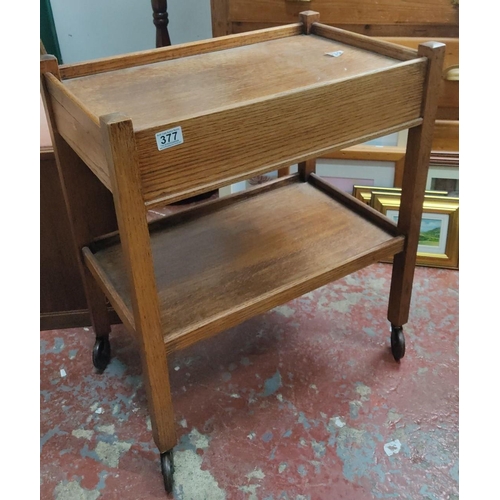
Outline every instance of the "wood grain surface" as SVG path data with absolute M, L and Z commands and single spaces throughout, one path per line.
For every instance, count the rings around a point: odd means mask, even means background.
M 79 265 L 71 233 L 70 221 L 67 213 L 53 150 L 40 151 L 40 313 L 45 316 L 45 323 L 50 314 L 81 310 L 85 310 L 87 306 Z M 41 329 L 48 329 L 44 324 Z
M 391 67 L 397 64 L 396 60 L 359 50 L 341 43 L 314 36 L 298 35 L 199 55 L 160 62 L 63 81 L 63 85 L 97 118 L 102 115 L 119 112 L 131 118 L 136 132 L 162 125 L 204 115 L 252 101 L 324 83 L 332 83 L 372 71 Z M 345 51 L 340 58 L 329 57 L 324 54 L 340 50 Z
M 59 131 L 54 109 L 56 102 L 48 89 L 50 81 L 58 80 L 60 76 L 56 59 L 52 56 L 42 55 L 40 63 L 40 80 L 42 96 L 46 112 L 60 180 L 68 217 L 69 217 L 74 250 L 83 283 L 95 335 L 99 337 L 107 337 L 110 331 L 110 319 L 105 296 L 93 279 L 83 262 L 80 249 L 101 233 L 114 230 L 116 226 L 116 220 L 110 193 L 65 140 Z
M 314 12 L 300 16 L 304 22 L 247 35 L 240 35 L 121 56 L 58 68 L 54 59 L 41 61 L 41 81 L 76 248 L 84 250 L 78 254 L 97 336 L 109 333 L 109 320 L 103 290 L 138 341 L 154 439 L 161 453 L 171 449 L 177 444 L 166 353 L 181 349 L 373 263 L 395 256 L 388 315 L 390 322 L 401 326 L 408 318 L 420 218 L 444 51 L 440 44 L 420 44 L 418 52 L 320 25 Z M 410 127 L 398 227 L 365 204 L 327 184 L 314 174 L 314 159 L 333 151 Z M 147 209 L 298 162 L 300 173 L 244 193 L 214 201 L 148 225 Z M 183 143 L 160 151 L 155 135 L 173 127 L 182 127 Z M 103 238 L 95 223 L 107 218 L 110 195 L 112 191 L 118 231 Z M 95 189 L 85 187 L 83 170 L 105 191 L 103 219 Z M 251 6 L 264 9 L 277 3 L 270 0 L 253 0 Z M 409 0 L 404 8 L 416 8 L 416 1 Z M 212 0 L 221 13 L 223 0 Z M 388 4 L 382 0 L 378 10 L 384 13 Z M 324 35 L 302 35 L 303 30 Z
M 323 153 L 365 141 L 371 138 L 413 126 L 407 123 L 420 118 L 420 105 L 426 61 L 417 59 L 413 62 L 400 63 L 382 72 L 376 70 L 361 77 L 301 89 L 207 115 L 172 123 L 182 128 L 184 144 L 159 152 L 154 135 L 164 129 L 160 127 L 137 133 L 137 146 L 139 151 L 141 175 L 145 200 L 152 205 L 172 201 L 178 196 L 190 196 L 196 189 L 209 190 L 252 176 L 316 157 L 320 157 Z
M 320 28 L 324 33 L 363 46 L 359 49 L 338 41 L 310 35 L 290 36 L 214 52 L 70 79 L 61 83 L 48 80 L 62 104 L 56 107 L 68 141 L 108 187 L 107 169 L 93 124 L 102 115 L 119 111 L 131 118 L 136 136 L 144 200 L 150 207 L 175 201 L 251 176 L 309 159 L 303 156 L 312 150 L 318 155 L 346 146 L 348 140 L 361 142 L 388 128 L 399 130 L 399 125 L 419 118 L 419 105 L 426 59 L 414 59 L 403 64 L 394 58 L 363 50 L 369 47 L 406 60 L 415 55 L 413 51 L 313 23 L 311 29 Z M 156 133 L 178 126 L 182 129 L 184 143 L 160 152 L 156 141 Z M 300 108 L 307 125 L 288 119 Z M 331 57 L 325 54 L 342 50 L 341 57 Z M 241 144 L 246 144 L 242 163 Z M 89 131 L 81 138 L 83 129 Z
M 176 443 L 175 423 L 170 391 L 168 367 L 164 351 L 158 297 L 153 266 L 151 248 L 145 209 L 141 194 L 138 167 L 138 158 L 131 120 L 118 113 L 101 117 L 101 127 L 107 160 L 109 165 L 115 205 L 123 252 L 123 260 L 126 267 L 124 275 L 134 318 L 134 326 L 140 346 L 142 368 L 151 419 L 154 440 L 161 453 L 171 450 Z
M 311 32 L 319 36 L 345 43 L 359 48 L 376 52 L 376 53 L 401 60 L 410 60 L 417 57 L 417 52 L 406 48 L 400 45 L 367 36 L 338 28 L 319 23 L 315 23 L 312 27 Z
M 388 22 L 372 24 L 368 24 L 360 22 L 354 23 L 344 23 L 338 20 L 327 21 L 322 15 L 323 23 L 352 32 L 374 37 L 406 37 L 417 36 L 431 38 L 455 38 L 459 36 L 459 31 L 458 22 L 453 24 L 417 23 L 392 23 Z M 250 32 L 254 30 L 267 29 L 281 25 L 279 22 L 266 22 L 258 21 L 254 22 L 236 21 L 231 22 L 227 21 L 227 31 L 214 31 L 214 36 L 218 37 L 232 33 L 239 34 Z M 217 29 L 222 23 L 213 20 Z
M 294 22 L 288 25 L 273 27 L 260 30 L 255 30 L 250 33 L 236 34 L 222 37 L 171 46 L 93 60 L 80 63 L 76 63 L 60 66 L 60 72 L 63 80 L 126 68 L 144 65 L 169 60 L 188 57 L 227 49 L 300 34 L 303 28 L 302 23 Z
M 108 168 L 104 153 L 98 118 L 54 76 L 50 74 L 46 76 L 46 87 L 51 96 L 54 121 L 63 138 L 94 173 L 104 186 L 111 188 Z
M 434 41 L 446 44 L 443 66 L 442 77 L 440 85 L 440 95 L 438 103 L 437 120 L 459 120 L 459 81 L 451 81 L 446 79 L 447 73 L 451 68 L 459 64 L 459 38 L 449 38 L 433 37 L 432 39 L 421 37 L 384 37 L 380 39 L 387 41 L 414 49 L 417 49 L 419 44 L 430 41 Z
M 443 151 L 450 152 L 459 152 L 459 120 L 436 120 L 433 134 L 432 147 L 433 152 Z
M 358 25 L 389 24 L 400 24 L 443 25 L 458 26 L 458 8 L 448 0 L 407 0 L 403 2 L 398 0 L 313 0 L 307 3 L 278 0 L 229 0 L 229 19 L 233 22 L 274 22 L 282 24 L 295 20 L 304 7 L 321 13 L 322 22 L 333 24 L 337 23 Z
M 398 222 L 398 228 L 406 237 L 405 250 L 394 257 L 388 312 L 388 319 L 394 326 L 402 326 L 408 321 L 420 228 L 427 175 L 432 144 L 434 126 L 439 95 L 435 90 L 439 88 L 445 51 L 445 45 L 437 42 L 427 42 L 419 45 L 419 55 L 426 57 L 429 62 L 426 78 L 426 89 L 422 103 L 422 115 L 424 119 L 422 125 L 410 129 L 408 137 L 407 150 L 402 186 L 402 191 Z
M 402 249 L 404 239 L 390 234 L 307 183 L 295 182 L 251 197 L 245 198 L 201 216 L 169 226 L 161 231 L 151 233 L 151 242 L 161 314 L 162 327 L 168 350 L 178 349 L 229 327 L 377 260 L 384 254 L 392 255 Z M 130 303 L 123 254 L 120 244 L 96 252 L 95 258 L 115 289 Z

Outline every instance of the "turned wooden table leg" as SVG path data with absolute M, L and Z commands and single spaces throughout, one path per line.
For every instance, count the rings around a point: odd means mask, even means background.
M 423 120 L 422 124 L 409 130 L 405 163 L 402 185 L 402 197 L 399 211 L 398 228 L 406 237 L 405 250 L 395 256 L 394 260 L 388 310 L 388 319 L 391 323 L 393 332 L 391 338 L 395 345 L 394 351 L 396 360 L 404 356 L 404 337 L 401 338 L 403 325 L 408 321 L 412 289 L 423 208 L 423 204 L 437 105 L 438 94 L 435 90 L 439 87 L 445 50 L 445 44 L 434 42 L 428 42 L 419 45 L 418 55 L 428 58 L 426 81 L 428 91 L 424 96 L 422 111 Z
M 170 37 L 168 30 L 168 24 L 169 22 L 167 8 L 167 0 L 151 0 L 151 3 L 153 11 L 153 22 L 156 27 L 156 46 L 157 48 L 171 45 Z

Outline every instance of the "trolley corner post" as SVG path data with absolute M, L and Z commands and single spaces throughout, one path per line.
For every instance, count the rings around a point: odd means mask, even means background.
M 81 250 L 84 246 L 89 244 L 91 240 L 103 231 L 113 230 L 116 226 L 116 222 L 110 194 L 94 175 L 61 135 L 58 129 L 45 79 L 50 75 L 61 81 L 57 59 L 51 55 L 41 55 L 40 63 L 41 92 L 45 108 L 63 194 L 67 211 L 71 221 L 71 229 L 75 252 L 78 257 L 78 261 L 90 314 L 92 325 L 96 338 L 93 354 L 94 365 L 100 370 L 104 369 L 110 357 L 109 343 L 110 323 L 105 295 L 96 283 L 84 263 Z M 86 191 L 82 192 L 81 186 L 86 186 Z
M 313 23 L 319 22 L 320 18 L 319 12 L 308 10 L 310 11 L 304 11 L 299 14 L 299 18 L 303 25 L 304 34 L 307 35 L 311 34 L 312 27 Z M 302 181 L 306 182 L 310 174 L 316 172 L 316 159 L 310 159 L 305 161 L 298 163 L 298 169 L 300 177 Z M 289 174 L 289 167 L 286 173 Z
M 166 490 L 172 492 L 173 478 L 173 461 L 172 450 L 177 441 L 173 408 L 172 404 L 167 359 L 161 324 L 159 303 L 147 219 L 147 210 L 140 187 L 141 183 L 138 165 L 138 155 L 132 121 L 118 112 L 100 117 L 100 121 L 104 147 L 110 175 L 120 236 L 129 280 L 136 333 L 140 343 L 141 361 L 153 431 L 154 440 L 161 454 L 163 476 Z
M 320 16 L 319 12 L 309 10 L 307 11 L 303 11 L 299 13 L 300 22 L 302 22 L 304 26 L 304 34 L 308 36 L 311 32 L 312 24 L 320 21 Z
M 404 324 L 408 321 L 422 214 L 425 189 L 432 143 L 432 139 L 437 109 L 438 93 L 445 51 L 445 45 L 438 42 L 427 42 L 419 45 L 418 56 L 427 58 L 428 62 L 422 107 L 423 122 L 418 126 L 409 129 L 405 164 L 402 185 L 402 195 L 398 221 L 398 228 L 401 234 L 405 235 L 406 240 L 403 252 L 395 255 L 392 274 L 388 311 L 388 319 L 392 325 L 391 344 L 395 358 L 400 360 L 404 355 L 405 347 L 402 329 Z

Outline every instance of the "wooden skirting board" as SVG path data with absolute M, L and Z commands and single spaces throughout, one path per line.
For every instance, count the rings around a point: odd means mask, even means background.
M 40 331 L 74 328 L 90 327 L 92 323 L 88 309 L 80 309 L 82 310 L 67 311 L 44 313 L 40 314 Z M 113 309 L 108 309 L 110 324 L 117 324 L 121 323 L 121 320 Z

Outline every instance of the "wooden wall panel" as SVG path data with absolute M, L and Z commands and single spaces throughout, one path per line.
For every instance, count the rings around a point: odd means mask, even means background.
M 90 326 L 91 322 L 77 260 L 77 253 L 72 239 L 70 226 L 53 150 L 47 149 L 40 152 L 40 329 L 44 330 L 75 327 Z M 111 308 L 109 312 L 111 321 L 115 323 L 120 320 Z M 111 196 L 101 184 L 103 195 Z
M 40 260 L 40 311 L 42 315 L 53 312 L 86 309 L 86 301 L 75 254 L 72 244 L 70 225 L 66 210 L 53 151 L 47 150 L 41 152 L 40 159 Z

